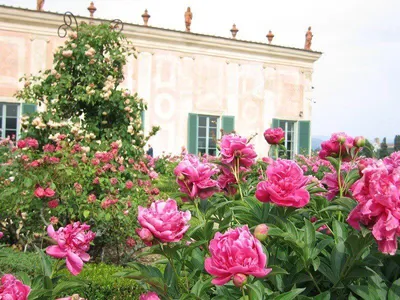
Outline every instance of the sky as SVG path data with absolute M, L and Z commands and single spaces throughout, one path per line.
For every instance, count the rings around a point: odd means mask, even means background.
M 236 24 L 239 30 L 237 38 L 247 40 L 266 42 L 265 36 L 270 29 L 275 35 L 273 44 L 302 48 L 308 26 L 312 26 L 313 37 L 312 49 L 323 52 L 322 57 L 314 64 L 313 84 L 314 88 L 313 99 L 312 135 L 327 136 L 334 132 L 343 131 L 353 136 L 362 135 L 371 139 L 377 137 L 387 137 L 390 142 L 400 131 L 400 20 L 398 16 L 400 9 L 400 0 L 337 0 L 333 1 L 319 0 L 279 0 L 272 1 L 260 0 L 95 0 L 96 11 L 95 17 L 110 19 L 118 18 L 125 22 L 143 24 L 141 15 L 146 8 L 151 16 L 149 25 L 179 30 L 184 30 L 184 12 L 189 5 L 193 13 L 191 31 L 201 33 L 229 37 L 232 24 Z M 87 9 L 91 1 L 83 0 L 45 0 L 44 9 L 53 12 L 71 11 L 76 15 L 89 16 Z M 0 4 L 36 9 L 36 0 L 0 0 Z

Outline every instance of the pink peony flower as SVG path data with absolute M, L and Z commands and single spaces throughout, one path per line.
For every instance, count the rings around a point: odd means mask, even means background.
M 394 171 L 392 170 L 400 166 L 400 151 L 396 151 L 398 152 L 393 152 L 389 157 L 385 157 L 383 160 L 384 163 L 386 167 L 389 171 Z
M 96 200 L 97 199 L 95 194 L 89 194 L 88 197 L 88 203 L 94 203 Z
M 82 191 L 83 190 L 82 185 L 77 182 L 75 182 L 74 185 L 75 192 L 78 194 L 80 194 Z
M 215 277 L 212 281 L 213 284 L 218 285 L 224 285 L 232 279 L 238 274 L 248 275 L 252 275 L 256 277 L 265 277 L 272 269 L 266 269 L 267 257 L 263 252 L 261 244 L 250 232 L 247 225 L 244 226 L 229 230 L 223 234 L 217 232 L 214 237 L 210 242 L 209 248 L 211 255 L 211 257 L 205 259 L 205 269 L 207 272 Z
M 20 281 L 16 279 L 17 278 L 10 274 L 6 274 L 1 278 L 0 293 L 0 299 L 9 300 L 27 300 L 30 293 L 31 289 L 29 286 L 25 285 Z
M 53 209 L 58 207 L 59 205 L 59 201 L 58 199 L 54 199 L 54 200 L 49 201 L 47 204 L 49 208 Z
M 310 194 L 306 189 L 306 185 L 309 179 L 304 175 L 302 170 L 294 161 L 282 159 L 277 159 L 273 164 L 268 166 L 267 171 L 267 180 L 258 183 L 255 195 L 258 200 L 262 202 L 273 202 L 280 206 L 290 206 L 298 208 L 303 207 L 310 201 Z
M 27 144 L 25 140 L 19 140 L 17 143 L 17 147 L 21 149 L 26 148 L 27 146 Z
M 329 141 L 324 141 L 321 145 L 321 151 L 319 152 L 319 156 L 321 159 L 325 159 L 329 156 L 333 157 L 337 157 L 341 156 L 344 159 L 350 156 L 350 149 L 353 147 L 354 139 L 346 134 L 341 132 L 342 133 L 333 133 Z
M 235 195 L 237 191 L 236 187 L 237 181 L 234 174 L 227 168 L 225 167 L 221 167 L 221 173 L 217 179 L 218 184 L 219 188 L 223 191 L 228 195 Z
M 144 294 L 141 294 L 139 300 L 160 300 L 160 299 L 156 293 L 154 292 L 148 292 Z
M 98 177 L 94 178 L 94 179 L 92 183 L 93 184 L 97 185 L 101 183 L 100 182 L 99 177 Z
M 123 172 L 125 171 L 125 166 L 123 165 L 121 165 L 118 167 L 118 171 Z
M 397 239 L 400 235 L 400 193 L 399 189 L 400 185 L 400 166 L 392 169 L 392 165 L 386 165 L 381 161 L 378 162 L 365 168 L 362 172 L 363 176 L 352 186 L 353 196 L 358 202 L 358 204 L 349 215 L 347 221 L 355 229 L 360 230 L 360 223 L 372 230 L 372 234 L 377 242 L 379 251 L 386 254 L 394 255 L 398 249 Z
M 140 206 L 138 208 L 138 220 L 141 226 L 148 229 L 156 238 L 163 242 L 177 242 L 181 240 L 184 234 L 188 229 L 189 227 L 188 223 L 191 218 L 191 215 L 190 211 L 183 212 L 178 210 L 176 201 L 172 199 L 169 199 L 165 201 L 159 200 L 151 204 L 150 208 L 144 208 Z
M 222 137 L 220 145 L 221 151 L 221 162 L 232 167 L 237 168 L 241 166 L 247 168 L 253 165 L 257 156 L 256 152 L 254 150 L 254 146 L 248 143 L 246 138 L 233 134 L 229 134 Z
M 135 231 L 140 238 L 144 243 L 144 244 L 148 246 L 152 246 L 152 242 L 154 239 L 154 237 L 150 230 L 146 228 L 137 228 Z
M 0 239 L 2 239 L 4 235 L 4 233 L 0 231 Z
M 92 165 L 94 165 L 95 166 L 100 164 L 100 160 L 97 158 L 93 158 L 91 161 Z
M 51 256 L 57 258 L 66 258 L 66 265 L 69 271 L 75 276 L 81 272 L 84 263 L 89 261 L 90 257 L 86 252 L 90 249 L 90 243 L 95 239 L 95 234 L 90 230 L 90 226 L 85 224 L 80 224 L 80 222 L 76 222 L 60 228 L 56 231 L 54 230 L 53 225 L 49 225 L 47 229 L 48 235 L 57 242 L 57 245 L 50 246 L 46 248 L 46 253 Z
M 116 185 L 118 183 L 118 179 L 116 178 L 112 178 L 111 177 L 110 182 L 112 185 Z
M 268 144 L 272 145 L 276 145 L 280 144 L 284 141 L 285 137 L 285 133 L 283 129 L 279 127 L 277 128 L 271 128 L 267 129 L 264 133 L 264 137 Z
M 196 156 L 188 155 L 178 164 L 174 170 L 174 174 L 178 177 L 176 180 L 180 187 L 180 191 L 188 195 L 188 199 L 194 200 L 197 196 L 201 199 L 205 199 L 212 196 L 218 189 L 217 185 L 217 181 L 210 178 L 219 171 L 217 169 L 214 165 L 207 163 L 201 163 Z M 183 198 L 183 201 L 187 201 L 187 198 Z
M 326 198 L 330 201 L 332 200 L 339 194 L 339 190 L 338 177 L 336 172 L 332 173 L 325 173 L 325 175 L 321 181 L 321 183 L 326 185 L 328 190 L 326 194 Z M 342 178 L 342 180 L 344 180 L 343 176 L 341 176 Z
M 51 224 L 56 225 L 59 221 L 59 219 L 57 217 L 53 216 L 49 218 L 51 219 L 49 220 Z

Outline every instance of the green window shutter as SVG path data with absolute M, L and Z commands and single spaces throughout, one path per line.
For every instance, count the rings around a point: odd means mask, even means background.
M 234 131 L 235 129 L 235 117 L 233 116 L 222 116 L 222 128 L 225 134 L 226 133 L 230 133 Z
M 36 112 L 37 108 L 35 104 L 32 104 L 22 103 L 22 114 L 31 114 L 35 112 Z
M 311 126 L 310 121 L 299 121 L 298 124 L 298 153 L 300 154 L 304 154 L 309 155 L 310 153 L 310 124 Z
M 196 154 L 197 156 L 197 151 L 198 149 L 197 144 L 198 122 L 198 118 L 197 114 L 195 114 L 189 113 L 188 122 L 188 152 L 192 154 Z
M 279 127 L 279 119 L 272 119 L 272 128 L 276 128 Z
M 141 127 L 142 131 L 144 131 L 145 121 L 145 111 L 143 111 L 145 110 L 141 111 Z

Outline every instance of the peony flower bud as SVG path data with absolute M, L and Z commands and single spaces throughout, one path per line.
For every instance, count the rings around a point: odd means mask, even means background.
M 365 139 L 363 136 L 358 136 L 354 138 L 354 146 L 358 148 L 364 147 L 365 145 L 366 140 Z
M 265 241 L 267 239 L 268 235 L 269 227 L 265 224 L 261 224 L 257 225 L 254 232 L 254 236 L 260 241 Z
M 240 288 L 244 286 L 247 282 L 247 276 L 245 274 L 237 273 L 239 274 L 235 274 L 233 278 L 233 282 L 235 286 Z
M 345 143 L 346 139 L 347 138 L 343 135 L 338 135 L 337 137 L 337 141 L 341 144 Z
M 4 234 L 3 232 L 0 232 L 0 239 L 3 238 Z

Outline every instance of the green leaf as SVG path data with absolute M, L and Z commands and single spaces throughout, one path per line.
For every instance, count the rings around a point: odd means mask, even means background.
M 90 211 L 86 210 L 83 212 L 83 216 L 87 219 L 89 217 L 90 213 Z
M 26 188 L 30 188 L 31 187 L 33 183 L 31 179 L 29 177 L 25 177 L 24 181 L 24 185 Z
M 325 158 L 332 164 L 332 165 L 336 171 L 337 172 L 338 172 L 339 166 L 339 161 L 336 159 L 332 157 L 329 156 Z
M 330 291 L 327 291 L 325 292 L 313 297 L 314 300 L 330 300 L 331 296 Z
M 315 234 L 315 229 L 313 225 L 308 219 L 304 219 L 305 225 L 305 230 L 304 235 L 305 243 L 307 247 L 307 252 L 308 254 L 309 250 L 313 248 L 315 244 L 316 239 Z
M 349 212 L 354 209 L 354 208 L 357 204 L 358 203 L 354 200 L 350 198 L 346 197 L 343 197 L 341 198 L 336 199 L 331 203 L 336 204 L 342 207 L 348 212 Z
M 267 276 L 269 277 L 274 276 L 278 274 L 289 274 L 286 270 L 278 266 L 274 265 L 269 265 L 268 268 L 272 268 L 272 270 Z
M 262 287 L 262 289 L 254 284 L 247 284 L 246 286 L 250 291 L 250 299 L 255 299 L 260 300 L 264 299 L 264 292 Z
M 50 277 L 52 274 L 52 267 L 51 262 L 48 256 L 44 254 L 45 253 L 36 246 L 35 247 L 36 249 L 39 254 L 41 259 L 42 269 L 43 275 L 46 276 Z
M 400 278 L 393 282 L 388 292 L 388 300 L 396 300 L 400 299 Z
M 16 273 L 17 278 L 18 278 L 26 285 L 31 286 L 31 280 L 28 275 L 27 273 L 23 272 L 20 272 Z
M 334 246 L 332 250 L 331 259 L 331 268 L 333 273 L 335 277 L 335 282 L 333 283 L 337 283 L 338 280 L 339 282 L 341 272 L 346 260 L 345 247 L 345 246 L 344 242 L 340 242 Z
M 340 242 L 344 242 L 347 238 L 347 230 L 344 224 L 334 219 L 332 225 L 333 223 L 333 230 L 335 241 L 336 244 Z
M 71 289 L 78 288 L 83 288 L 87 286 L 87 283 L 86 283 L 80 279 L 70 279 L 67 281 L 61 281 L 54 287 L 53 292 L 53 297 L 57 297 L 62 296 L 62 294 L 69 292 Z
M 368 290 L 368 286 L 362 286 L 350 285 L 349 287 L 354 293 L 362 298 L 362 299 L 367 300 L 373 299 L 371 298 Z
M 49 276 L 45 276 L 44 279 L 44 285 L 45 289 L 49 290 L 53 290 L 53 285 L 52 281 Z
M 301 293 L 306 289 L 304 288 L 297 288 L 299 289 L 294 289 L 288 292 L 281 294 L 274 298 L 274 300 L 290 300 L 294 299 Z

